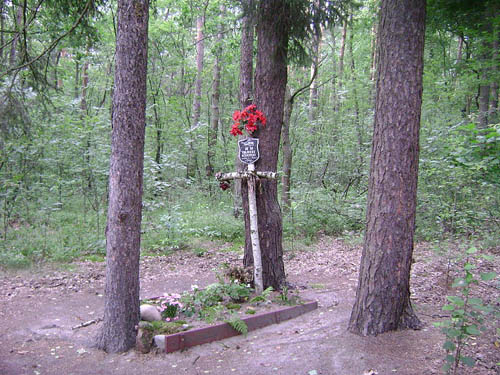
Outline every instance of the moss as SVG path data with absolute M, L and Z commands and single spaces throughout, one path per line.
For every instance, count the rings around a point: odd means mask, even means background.
M 161 321 L 144 322 L 146 324 L 142 324 L 143 322 L 141 322 L 140 326 L 145 329 L 153 333 L 153 336 L 158 335 L 162 335 L 160 334 L 167 335 L 172 334 L 187 330 L 191 328 L 187 323 L 188 322 L 181 320 L 170 322 Z

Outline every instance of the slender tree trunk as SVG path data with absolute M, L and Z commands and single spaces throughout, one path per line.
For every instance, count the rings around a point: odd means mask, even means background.
M 148 28 L 148 15 L 149 5 L 147 0 L 118 0 L 118 28 L 116 46 L 115 90 L 113 96 L 112 147 L 110 163 L 108 220 L 106 233 L 107 245 L 105 299 L 103 325 L 97 340 L 97 346 L 108 352 L 119 352 L 128 350 L 134 346 L 136 338 L 136 326 L 139 321 L 139 263 L 142 202 L 146 95 Z
M 339 89 L 342 89 L 343 81 L 342 83 L 343 78 L 344 68 L 344 59 L 347 33 L 348 25 L 348 21 L 347 16 L 344 20 L 343 24 L 341 42 L 340 50 L 339 55 L 339 62 L 338 83 Z
M 289 133 L 290 129 L 290 125 L 293 108 L 293 104 L 289 87 L 287 86 L 285 97 L 285 101 L 282 132 L 282 164 L 283 162 L 282 187 L 281 206 L 284 211 L 289 211 L 291 202 L 290 195 L 291 181 L 292 159 L 293 154 L 292 152 Z
M 460 63 L 462 62 L 463 48 L 464 40 L 462 35 L 460 35 L 458 41 L 457 54 L 456 63 Z
M 5 4 L 7 0 L 0 0 L 0 65 L 3 65 L 4 61 L 4 47 L 5 39 L 4 34 L 5 18 L 4 13 L 6 9 L 6 5 Z
M 422 97 L 422 83 L 425 18 L 425 0 L 382 0 L 379 28 L 377 91 L 367 210 L 367 222 L 356 297 L 349 324 L 349 331 L 363 335 L 376 335 L 387 331 L 408 328 L 421 328 L 421 323 L 413 311 L 410 300 L 410 272 L 414 242 L 419 145 L 419 133 Z
M 75 58 L 75 67 L 74 74 L 75 72 L 74 79 L 74 98 L 77 99 L 78 99 L 79 95 L 79 91 L 80 71 L 80 66 L 79 59 L 77 58 Z
M 353 99 L 354 99 L 355 123 L 355 127 L 357 136 L 358 150 L 357 154 L 358 164 L 358 169 L 357 173 L 360 174 L 363 167 L 364 161 L 363 138 L 363 132 L 361 128 L 360 114 L 359 103 L 358 91 L 356 85 L 357 84 L 355 66 L 355 61 L 353 51 L 353 18 L 352 13 L 349 18 L 349 24 L 351 28 L 349 36 L 349 40 L 348 44 L 350 59 L 351 79 Z
M 309 111 L 308 118 L 310 122 L 311 129 L 314 131 L 316 129 L 316 125 L 313 124 L 317 117 L 318 105 L 318 93 L 317 80 L 316 78 L 319 67 L 320 55 L 319 57 L 320 52 L 321 40 L 322 34 L 320 25 L 313 25 L 315 32 L 313 39 L 313 45 L 311 71 L 311 78 L 312 82 L 310 87 L 309 98 Z
M 201 100 L 202 92 L 204 56 L 204 35 L 203 30 L 205 21 L 204 16 L 199 16 L 197 19 L 196 28 L 197 32 L 196 41 L 196 60 L 197 70 L 195 82 L 195 88 L 193 97 L 191 130 L 195 129 L 199 126 L 201 110 Z M 190 133 L 188 157 L 186 173 L 186 178 L 193 178 L 197 175 L 198 169 L 197 151 L 195 145 L 195 138 L 192 130 Z
M 492 52 L 491 54 L 492 45 L 489 39 L 483 38 L 482 44 L 481 63 L 482 63 L 479 90 L 479 112 L 478 127 L 483 129 L 487 127 L 490 122 L 489 116 L 491 75 L 490 73 L 492 69 L 491 64 Z M 488 14 L 486 14 L 484 23 L 481 26 L 482 31 L 487 35 L 492 35 L 492 26 L 491 22 L 488 18 Z
M 87 90 L 89 81 L 89 77 L 88 72 L 89 64 L 88 60 L 85 60 L 85 61 L 82 68 L 82 84 L 81 95 L 80 108 L 82 112 L 82 116 L 84 117 L 88 115 L 87 93 Z
M 498 81 L 499 61 L 499 51 L 500 47 L 499 39 L 500 35 L 497 31 L 494 36 L 493 45 L 493 52 L 492 50 L 493 58 L 493 63 L 492 68 L 494 80 L 491 84 L 490 90 L 491 92 L 490 109 L 490 113 L 491 123 L 496 123 L 498 120 L 498 116 L 499 86 Z
M 23 6 L 22 5 L 18 5 L 16 17 L 16 34 L 13 39 L 11 46 L 10 56 L 9 59 L 9 63 L 10 67 L 14 67 L 15 63 L 16 63 L 17 51 L 17 45 L 19 41 L 22 27 L 23 10 Z
M 254 27 L 255 29 L 254 18 L 254 9 L 255 5 L 254 0 L 243 0 L 243 5 L 245 14 L 242 20 L 242 32 L 240 50 L 239 100 L 242 109 L 251 104 L 253 99 L 253 61 Z M 250 223 L 248 213 L 248 194 L 246 181 L 236 179 L 234 186 L 233 214 L 237 218 L 243 210 L 244 214 L 245 226 L 249 227 Z M 252 263 L 251 250 L 251 238 L 247 237 L 245 243 L 245 248 L 250 250 L 244 252 L 249 259 L 243 263 Z M 245 166 L 236 155 L 235 162 L 237 171 L 243 171 Z
M 290 17 L 288 8 L 285 2 L 278 0 L 270 0 L 259 3 L 259 9 L 257 33 L 258 37 L 258 50 L 255 83 L 255 104 L 267 117 L 267 124 L 265 128 L 261 128 L 254 135 L 260 139 L 260 158 L 256 164 L 256 170 L 261 171 L 269 171 L 276 172 L 282 123 L 287 72 L 288 25 L 286 21 Z M 279 290 L 285 282 L 282 241 L 282 221 L 277 192 L 277 180 L 260 180 L 257 190 L 257 205 L 259 234 L 262 256 L 263 278 L 264 289 L 270 286 Z
M 370 76 L 370 80 L 374 82 L 376 70 L 376 62 L 377 40 L 377 23 L 378 22 L 374 21 L 371 31 L 371 61 Z
M 196 61 L 197 71 L 195 83 L 195 89 L 193 99 L 192 122 L 192 127 L 196 127 L 198 125 L 200 118 L 201 106 L 202 84 L 203 77 L 202 76 L 203 72 L 204 56 L 204 35 L 203 31 L 204 25 L 204 16 L 199 16 L 197 19 L 197 24 L 196 28 L 197 32 L 196 41 Z
M 218 128 L 220 119 L 219 104 L 220 96 L 221 66 L 222 44 L 222 25 L 219 23 L 216 41 L 215 60 L 213 71 L 212 94 L 212 105 L 211 124 L 208 129 L 208 138 L 206 175 L 209 177 L 213 176 L 214 172 L 214 161 L 216 153 L 217 139 Z M 221 13 L 224 14 L 224 9 L 222 6 Z

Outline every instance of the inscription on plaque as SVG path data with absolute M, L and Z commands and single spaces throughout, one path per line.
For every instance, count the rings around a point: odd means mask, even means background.
M 255 138 L 249 138 L 242 140 L 238 141 L 239 151 L 239 157 L 240 161 L 246 164 L 252 164 L 256 162 L 260 157 L 259 152 L 259 139 Z

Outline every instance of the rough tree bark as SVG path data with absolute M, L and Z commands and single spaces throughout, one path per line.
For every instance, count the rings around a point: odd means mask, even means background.
M 420 328 L 421 324 L 412 309 L 410 301 L 410 272 L 413 250 L 419 146 L 419 133 L 422 97 L 422 82 L 425 17 L 425 0 L 382 0 L 379 28 L 377 91 L 367 210 L 367 222 L 356 297 L 349 324 L 349 331 L 363 335 L 376 335 L 387 331 L 408 328 Z
M 267 126 L 258 130 L 254 135 L 260 139 L 260 158 L 256 164 L 256 170 L 276 172 L 283 114 L 285 90 L 287 78 L 287 55 L 289 10 L 285 2 L 276 0 L 260 1 L 257 32 L 258 40 L 258 49 L 255 82 L 255 104 L 267 117 Z M 261 180 L 257 189 L 257 209 L 259 216 L 259 234 L 262 256 L 263 278 L 264 288 L 271 286 L 276 289 L 280 289 L 285 282 L 282 241 L 282 221 L 280 207 L 278 203 L 277 184 L 276 180 Z M 246 246 L 245 251 L 245 265 L 249 264 L 248 250 Z
M 148 0 L 118 0 L 118 26 L 116 46 L 115 90 L 113 95 L 112 148 L 110 162 L 108 220 L 106 233 L 107 245 L 105 299 L 103 326 L 97 338 L 97 347 L 108 352 L 118 352 L 128 350 L 134 346 L 136 337 L 136 326 L 139 320 L 139 264 L 142 199 L 146 93 L 148 10 Z

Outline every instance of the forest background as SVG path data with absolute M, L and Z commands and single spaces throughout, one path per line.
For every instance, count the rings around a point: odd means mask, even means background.
M 1 216 L 0 267 L 26 267 L 48 261 L 69 261 L 81 257 L 93 260 L 104 259 L 110 144 L 115 38 L 115 3 L 94 1 L 0 1 L 0 212 Z M 233 243 L 233 249 L 240 249 L 244 242 L 244 227 L 235 193 L 220 190 L 213 174 L 218 171 L 235 171 L 236 141 L 229 133 L 233 111 L 239 109 L 239 70 L 242 9 L 237 2 L 222 0 L 157 0 L 150 5 L 148 95 L 144 179 L 142 255 L 164 254 L 182 249 L 200 251 L 199 242 L 208 239 Z M 497 113 L 499 72 L 498 48 L 500 22 L 495 1 L 485 2 L 441 0 L 428 2 L 416 233 L 418 241 L 433 241 L 440 247 L 449 240 L 474 241 L 484 248 L 500 247 L 500 127 Z M 282 193 L 283 226 L 286 252 L 313 241 L 319 234 L 336 235 L 357 242 L 364 228 L 368 172 L 374 109 L 377 14 L 378 1 L 366 0 L 351 8 L 345 20 L 321 29 L 313 40 L 301 44 L 309 56 L 296 52 L 289 65 L 289 88 L 292 93 L 313 83 L 295 98 L 288 128 L 292 156 L 290 199 Z M 280 152 L 279 170 L 283 169 L 284 152 Z

